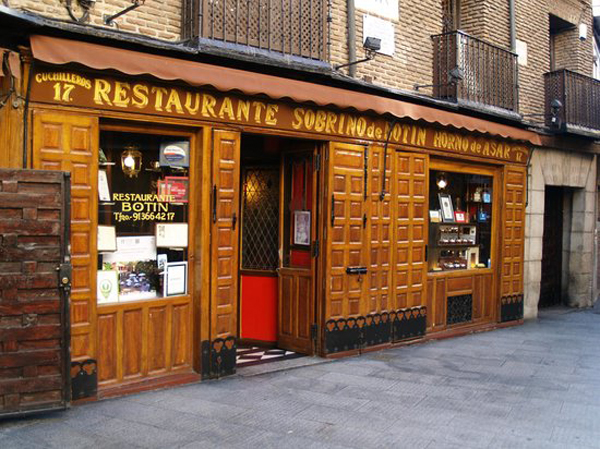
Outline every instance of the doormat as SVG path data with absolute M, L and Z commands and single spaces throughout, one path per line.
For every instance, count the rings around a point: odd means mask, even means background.
M 238 368 L 242 367 L 286 360 L 302 357 L 306 355 L 280 349 L 254 347 L 237 347 L 236 364 Z

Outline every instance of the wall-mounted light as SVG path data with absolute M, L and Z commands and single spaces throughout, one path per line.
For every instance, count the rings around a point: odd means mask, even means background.
M 364 59 L 340 65 L 334 67 L 335 70 L 346 67 L 354 65 L 374 59 L 376 52 L 381 49 L 381 39 L 376 37 L 368 36 L 365 40 L 363 46 L 365 53 L 365 57 Z
M 442 190 L 446 188 L 448 184 L 448 182 L 445 173 L 439 173 L 436 177 L 436 184 L 438 188 L 438 189 Z
M 142 154 L 136 145 L 128 145 L 125 149 L 121 155 L 121 165 L 123 173 L 127 176 L 132 178 L 137 176 L 141 169 L 142 165 Z
M 75 21 L 79 23 L 83 23 L 87 21 L 89 17 L 90 11 L 95 4 L 97 0 L 76 0 L 83 14 L 79 17 L 76 16 L 74 10 L 73 12 L 72 0 L 65 0 L 65 6 L 70 17 Z

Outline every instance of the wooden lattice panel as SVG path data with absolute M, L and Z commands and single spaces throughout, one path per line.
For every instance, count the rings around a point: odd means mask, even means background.
M 504 209 L 502 227 L 502 236 L 503 240 L 502 251 L 501 296 L 513 295 L 523 293 L 523 261 L 525 230 L 525 202 L 526 198 L 525 187 L 526 170 L 524 167 L 508 166 L 504 168 Z

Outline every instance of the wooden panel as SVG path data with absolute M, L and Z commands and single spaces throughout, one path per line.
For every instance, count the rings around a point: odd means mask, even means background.
M 455 277 L 448 279 L 447 284 L 447 290 L 449 294 L 452 293 L 472 290 L 473 286 L 473 275 L 469 275 L 464 277 Z
M 183 304 L 181 305 L 172 305 L 172 328 L 171 349 L 172 359 L 170 364 L 172 368 L 180 367 L 190 363 L 189 356 L 190 352 L 191 318 L 191 304 Z
M 426 271 L 425 250 L 427 234 L 428 186 L 427 180 L 428 172 L 428 156 L 401 152 L 395 152 L 394 159 L 393 197 L 394 201 L 393 272 L 392 283 L 394 290 L 392 307 L 396 309 L 425 305 L 425 288 Z
M 123 339 L 122 345 L 123 351 L 122 364 L 123 378 L 141 377 L 143 374 L 142 346 L 140 343 L 143 339 L 143 308 L 123 311 L 123 323 L 122 327 Z M 98 352 L 103 353 L 105 348 Z
M 166 370 L 167 366 L 167 347 L 168 343 L 167 338 L 168 333 L 167 328 L 167 306 L 163 305 L 158 307 L 151 307 L 149 311 L 148 326 L 148 339 L 149 343 L 148 352 L 148 373 L 153 374 Z
M 480 275 L 475 275 L 473 279 L 473 312 L 472 316 L 474 321 L 477 321 L 481 319 L 482 315 L 483 301 L 486 299 L 484 298 L 483 283 L 484 277 Z
M 337 143 L 331 143 L 329 149 L 328 170 L 327 211 L 325 218 L 328 227 L 326 241 L 326 270 L 325 319 L 355 316 L 366 313 L 367 290 L 365 286 L 366 276 L 349 275 L 345 272 L 347 267 L 367 267 L 367 239 L 363 224 L 363 218 L 366 213 L 364 186 L 365 180 L 364 160 L 365 148 L 361 146 Z
M 435 278 L 428 278 L 427 283 L 427 330 L 430 331 L 433 329 L 435 322 L 434 318 L 435 314 L 436 307 L 435 298 Z
M 240 144 L 240 134 L 232 131 L 213 130 L 213 166 L 212 171 L 214 195 L 214 215 L 211 248 L 211 340 L 217 339 L 237 334 L 238 271 L 239 245 L 239 227 L 235 222 L 239 218 Z
M 367 307 L 366 313 L 376 313 L 389 310 L 392 305 L 390 302 L 392 274 L 391 264 L 392 254 L 392 205 L 391 196 L 393 165 L 393 150 L 387 149 L 385 168 L 386 166 L 385 195 L 380 197 L 383 187 L 382 173 L 384 168 L 384 147 L 374 144 L 370 148 L 370 168 L 369 172 L 370 218 L 368 225 L 369 259 L 369 287 Z
M 523 265 L 525 222 L 525 189 L 526 167 L 506 166 L 504 170 L 504 207 L 502 225 L 502 241 L 501 296 L 523 294 Z
M 435 321 L 434 325 L 438 330 L 445 328 L 446 324 L 446 278 L 440 278 L 435 280 L 435 291 L 436 289 L 435 298 L 436 307 L 435 310 Z
M 278 347 L 306 354 L 312 354 L 312 343 L 310 327 L 314 320 L 314 310 L 312 280 L 311 270 L 304 270 L 289 268 L 280 268 L 279 272 L 280 282 L 278 317 Z
M 118 362 L 117 355 L 117 348 L 118 344 L 117 337 L 117 312 L 104 315 L 99 315 L 98 320 L 98 337 L 103 346 L 103 350 L 99 352 L 98 363 L 98 378 L 99 384 L 114 382 L 118 380 L 117 367 Z
M 192 359 L 191 347 L 192 305 L 190 297 L 181 297 L 107 305 L 101 305 L 98 309 L 98 337 L 103 346 L 99 352 L 98 369 L 102 387 L 112 387 L 119 383 L 139 381 L 145 378 L 155 376 L 163 376 L 174 372 L 191 371 Z
M 68 296 L 59 289 L 59 278 L 56 267 L 65 261 L 68 239 L 66 232 L 66 179 L 63 173 L 25 170 L 10 170 L 0 169 L 0 418 L 41 410 L 62 409 L 68 406 L 70 365 L 68 341 Z M 8 106 L 3 109 L 13 109 Z
M 71 296 L 71 304 L 72 360 L 96 359 L 95 323 L 96 317 L 96 259 L 95 255 L 97 216 L 97 167 L 98 123 L 97 118 L 79 115 L 34 111 L 33 122 L 33 168 L 42 169 L 55 169 L 71 172 L 71 251 L 73 270 L 73 278 Z

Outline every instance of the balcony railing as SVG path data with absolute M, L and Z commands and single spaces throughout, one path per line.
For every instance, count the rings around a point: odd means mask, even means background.
M 434 60 L 433 93 L 435 97 L 480 106 L 489 106 L 511 111 L 518 112 L 518 77 L 517 54 L 479 39 L 468 35 L 460 31 L 455 31 L 448 33 L 432 36 L 434 48 Z
M 545 109 L 546 125 L 552 128 L 558 127 L 563 131 L 573 127 L 588 129 L 592 131 L 600 131 L 600 81 L 584 75 L 567 70 L 560 70 L 545 74 Z M 553 111 L 551 106 L 554 99 L 561 101 L 562 107 Z M 559 121 L 552 122 L 553 117 Z
M 282 54 L 317 60 L 327 60 L 327 22 L 326 18 L 327 0 L 195 0 L 198 10 L 191 19 L 196 22 L 191 33 L 197 37 L 277 52 Z

